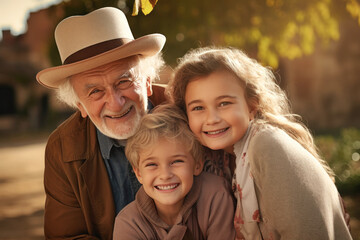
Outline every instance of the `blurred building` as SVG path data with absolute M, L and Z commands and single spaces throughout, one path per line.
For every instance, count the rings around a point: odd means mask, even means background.
M 44 125 L 50 109 L 55 111 L 64 109 L 64 106 L 58 103 L 51 92 L 38 84 L 35 77 L 37 72 L 43 68 L 51 66 L 48 55 L 48 48 L 53 35 L 55 25 L 62 14 L 61 9 L 53 7 L 50 9 L 46 9 L 31 13 L 28 19 L 26 33 L 16 36 L 12 35 L 10 30 L 6 29 L 2 29 L 2 39 L 0 45 L 0 131 L 13 130 L 23 130 L 31 128 L 40 128 Z

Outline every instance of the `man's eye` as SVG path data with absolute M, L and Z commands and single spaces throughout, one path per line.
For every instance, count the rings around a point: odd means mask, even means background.
M 94 89 L 90 91 L 89 96 L 97 93 L 101 91 L 98 89 Z
M 131 79 L 123 79 L 119 81 L 117 85 L 118 88 L 121 89 L 126 89 L 132 86 L 133 84 L 133 80 Z
M 129 79 L 123 79 L 125 80 L 120 80 L 119 83 L 119 85 L 128 84 L 129 82 L 133 82 Z

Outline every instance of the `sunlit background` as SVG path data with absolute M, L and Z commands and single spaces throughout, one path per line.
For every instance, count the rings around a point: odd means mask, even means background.
M 10 1 L 6 0 L 0 0 L 0 29 L 10 29 L 13 35 L 17 35 L 25 33 L 27 29 L 27 25 L 26 23 L 30 13 L 47 7 L 54 4 L 61 2 L 61 0 L 14 0 Z
M 168 66 L 162 71 L 160 82 L 166 83 L 178 58 L 182 56 L 191 48 L 210 45 L 232 46 L 240 48 L 265 65 L 272 67 L 278 78 L 279 84 L 288 94 L 294 112 L 302 116 L 305 122 L 315 136 L 316 143 L 323 155 L 337 175 L 336 183 L 351 216 L 352 234 L 355 239 L 360 239 L 360 58 L 360 7 L 359 0 L 212 0 L 159 0 L 151 13 L 145 16 L 140 10 L 138 16 L 131 16 L 134 0 L 0 0 L 0 184 L 0 239 L 43 239 L 43 219 L 44 195 L 42 183 L 44 149 L 47 137 L 73 110 L 58 102 L 53 92 L 39 85 L 35 79 L 36 73 L 45 68 L 61 64 L 53 37 L 54 28 L 59 21 L 67 16 L 85 14 L 95 9 L 106 6 L 114 6 L 124 11 L 128 17 L 135 38 L 151 33 L 160 32 L 168 38 L 163 53 Z

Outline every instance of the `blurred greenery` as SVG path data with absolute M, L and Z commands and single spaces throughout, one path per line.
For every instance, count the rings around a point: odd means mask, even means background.
M 65 10 L 65 16 L 84 14 L 101 7 L 108 6 L 118 7 L 126 13 L 135 37 L 157 32 L 164 34 L 167 38 L 167 43 L 164 50 L 166 61 L 170 64 L 175 64 L 177 58 L 181 57 L 191 48 L 209 45 L 227 45 L 238 47 L 255 56 L 264 64 L 277 68 L 280 56 L 292 59 L 311 54 L 320 42 L 323 46 L 334 40 L 338 40 L 340 36 L 339 23 L 343 17 L 350 15 L 360 23 L 360 7 L 359 0 L 233 0 L 222 1 L 216 0 L 184 0 L 180 1 L 174 0 L 167 0 L 159 1 L 152 12 L 145 16 L 141 13 L 137 16 L 131 16 L 132 11 L 135 0 L 67 0 L 62 3 Z M 55 63 L 59 63 L 59 59 L 55 59 L 56 54 L 50 54 L 55 60 Z M 52 51 L 56 51 L 53 44 Z
M 360 129 L 354 128 L 344 128 L 337 133 L 317 135 L 315 141 L 322 155 L 336 174 L 336 184 L 341 195 L 355 195 L 360 193 Z

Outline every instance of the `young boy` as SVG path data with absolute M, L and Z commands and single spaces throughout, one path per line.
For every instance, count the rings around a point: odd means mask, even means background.
M 188 126 L 186 118 L 179 109 L 172 105 L 162 105 L 143 118 L 135 135 L 128 140 L 125 151 L 126 155 L 132 166 L 137 178 L 142 185 L 137 194 L 135 201 L 126 206 L 116 217 L 114 229 L 114 239 L 235 239 L 235 233 L 233 225 L 234 203 L 229 187 L 225 179 L 209 173 L 202 173 L 203 164 L 201 144 L 196 140 Z

